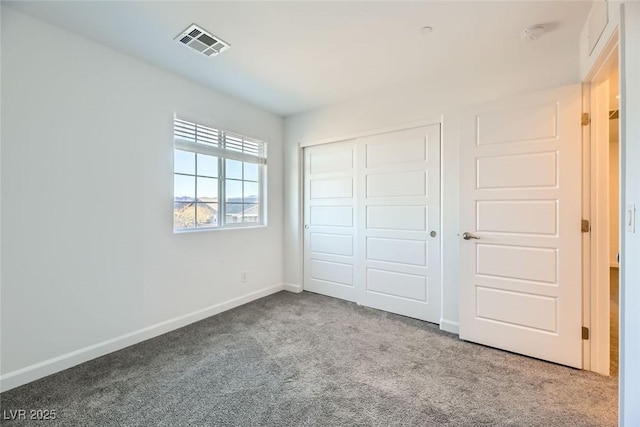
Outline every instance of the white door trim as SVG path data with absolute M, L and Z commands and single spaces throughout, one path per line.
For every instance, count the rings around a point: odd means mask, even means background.
M 583 279 L 582 284 L 583 297 L 582 306 L 582 318 L 583 326 L 591 328 L 592 311 L 591 300 L 591 243 L 590 234 L 583 234 L 582 245 L 582 257 L 583 261 L 582 272 Z M 591 144 L 590 125 L 583 126 L 582 137 L 582 218 L 591 221 L 590 209 L 591 203 L 590 184 L 591 170 L 590 172 L 591 158 L 591 154 L 590 150 Z M 587 82 L 582 84 L 582 112 L 590 112 L 591 84 Z M 591 370 L 591 350 L 592 340 L 583 340 L 583 370 Z

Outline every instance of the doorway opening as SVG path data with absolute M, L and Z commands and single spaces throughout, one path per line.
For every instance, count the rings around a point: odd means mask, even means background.
M 610 327 L 610 375 L 618 377 L 619 341 L 619 286 L 620 220 L 620 196 L 619 123 L 619 73 L 616 54 L 616 65 L 611 71 L 609 81 L 610 86 L 609 139 L 609 217 L 609 263 Z
M 591 221 L 590 244 L 590 296 L 589 300 L 591 321 L 590 358 L 590 370 L 606 375 L 618 377 L 619 331 L 619 251 L 620 222 L 619 97 L 619 69 L 617 40 L 613 40 L 601 64 L 588 84 L 589 88 L 589 108 L 591 112 L 591 125 L 589 131 L 590 149 L 588 197 L 589 202 L 588 217 Z

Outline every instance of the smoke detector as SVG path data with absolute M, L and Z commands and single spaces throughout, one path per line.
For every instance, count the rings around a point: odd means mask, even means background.
M 542 35 L 545 31 L 544 27 L 541 25 L 536 25 L 529 27 L 522 30 L 520 34 L 520 38 L 524 40 L 535 40 L 541 37 Z
M 194 50 L 199 52 L 207 56 L 214 56 L 228 49 L 230 45 L 202 28 L 194 24 L 190 26 L 177 36 L 174 39 Z
M 433 32 L 433 27 L 429 26 L 425 26 L 421 28 L 420 29 L 420 33 L 422 36 L 426 36 Z

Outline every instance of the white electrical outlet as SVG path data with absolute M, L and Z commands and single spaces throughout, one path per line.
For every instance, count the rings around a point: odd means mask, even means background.
M 241 271 L 241 273 L 240 278 L 242 283 L 246 283 L 247 281 L 247 271 Z
M 636 210 L 636 208 L 635 204 L 627 204 L 626 208 L 625 221 L 626 231 L 630 233 L 635 233 Z

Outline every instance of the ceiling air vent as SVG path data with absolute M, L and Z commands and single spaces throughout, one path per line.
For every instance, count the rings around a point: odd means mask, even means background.
M 230 45 L 195 24 L 193 24 L 173 39 L 207 56 L 214 56 L 222 52 L 230 47 Z

